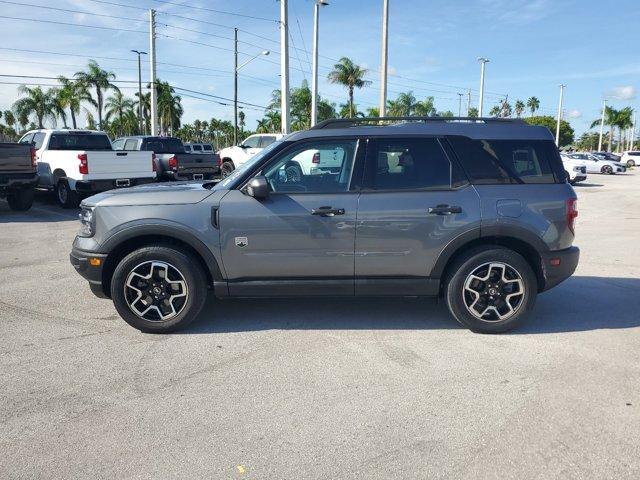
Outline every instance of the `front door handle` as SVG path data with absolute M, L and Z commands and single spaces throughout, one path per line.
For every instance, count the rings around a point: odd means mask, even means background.
M 330 206 L 323 206 L 316 209 L 312 209 L 311 214 L 313 215 L 317 215 L 325 217 L 332 217 L 336 215 L 345 215 L 345 208 L 334 208 Z
M 440 204 L 436 206 L 428 208 L 428 214 L 443 215 L 457 214 L 462 212 L 462 208 L 459 206 L 453 206 L 445 204 Z

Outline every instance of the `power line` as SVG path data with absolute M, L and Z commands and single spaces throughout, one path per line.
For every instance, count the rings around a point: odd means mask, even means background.
M 177 6 L 184 8 L 189 8 L 202 11 L 206 11 L 220 14 L 240 17 L 271 22 L 275 23 L 279 23 L 279 21 L 274 19 L 256 16 L 226 11 L 218 10 L 210 8 L 186 4 L 182 4 L 166 0 L 151 0 L 160 3 Z
M 233 99 L 228 98 L 206 93 L 174 86 L 172 85 L 174 89 L 205 96 L 223 100 L 233 102 Z M 241 101 L 237 102 L 246 105 L 256 107 L 263 109 L 266 109 L 267 107 L 247 102 Z
M 148 31 L 120 28 L 109 27 L 76 23 L 63 22 L 57 21 L 37 19 L 16 17 L 10 16 L 0 15 L 0 18 L 31 22 L 71 26 L 77 27 L 92 28 L 104 30 L 119 31 L 123 32 L 140 33 L 148 34 Z
M 78 10 L 67 9 L 47 6 L 27 3 L 20 2 L 16 2 L 4 0 L 0 0 L 0 3 L 8 4 L 13 5 L 24 7 L 30 7 L 51 10 L 68 13 L 75 13 L 87 15 L 121 20 L 128 20 L 138 22 L 143 22 L 144 20 L 132 18 L 89 12 Z
M 24 78 L 30 78 L 50 80 L 56 80 L 59 78 L 57 77 L 44 76 L 26 75 L 4 74 L 0 74 L 0 77 Z M 133 83 L 137 84 L 139 80 L 111 80 L 111 82 L 116 83 Z

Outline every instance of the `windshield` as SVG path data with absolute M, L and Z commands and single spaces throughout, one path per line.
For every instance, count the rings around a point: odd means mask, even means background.
M 282 145 L 283 141 L 275 141 L 252 157 L 245 163 L 236 169 L 227 177 L 216 184 L 212 189 L 215 190 L 225 189 L 237 179 L 240 177 L 246 172 L 250 170 L 257 164 L 261 162 L 264 157 L 274 150 Z M 211 188 L 209 184 L 203 184 L 207 187 Z

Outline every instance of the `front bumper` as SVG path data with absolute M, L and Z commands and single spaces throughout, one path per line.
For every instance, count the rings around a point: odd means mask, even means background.
M 567 249 L 555 251 L 545 252 L 541 254 L 542 264 L 542 270 L 544 278 L 544 285 L 541 291 L 549 290 L 568 278 L 575 272 L 579 261 L 580 251 L 578 247 L 573 246 Z
M 122 188 L 124 186 L 122 180 L 129 180 L 129 184 L 125 186 L 132 186 L 145 184 L 154 182 L 155 178 L 152 177 L 148 178 L 118 179 L 96 180 L 88 180 L 90 181 L 79 180 L 75 182 L 76 189 L 79 193 L 86 194 L 94 194 L 118 188 Z
M 108 298 L 108 296 L 104 291 L 102 281 L 102 276 L 103 268 L 108 254 L 103 254 L 81 250 L 73 247 L 70 256 L 70 262 L 78 273 L 89 282 L 90 288 L 95 295 L 101 298 Z M 96 261 L 99 260 L 99 265 L 95 265 Z

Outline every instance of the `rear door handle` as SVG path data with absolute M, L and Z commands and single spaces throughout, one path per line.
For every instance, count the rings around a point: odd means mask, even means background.
M 436 206 L 428 208 L 428 214 L 443 215 L 457 214 L 462 212 L 462 208 L 459 206 L 453 206 L 445 204 L 440 204 Z
M 345 208 L 334 208 L 330 206 L 323 206 L 316 209 L 312 209 L 311 214 L 313 215 L 317 215 L 325 217 L 332 217 L 336 215 L 345 215 Z

